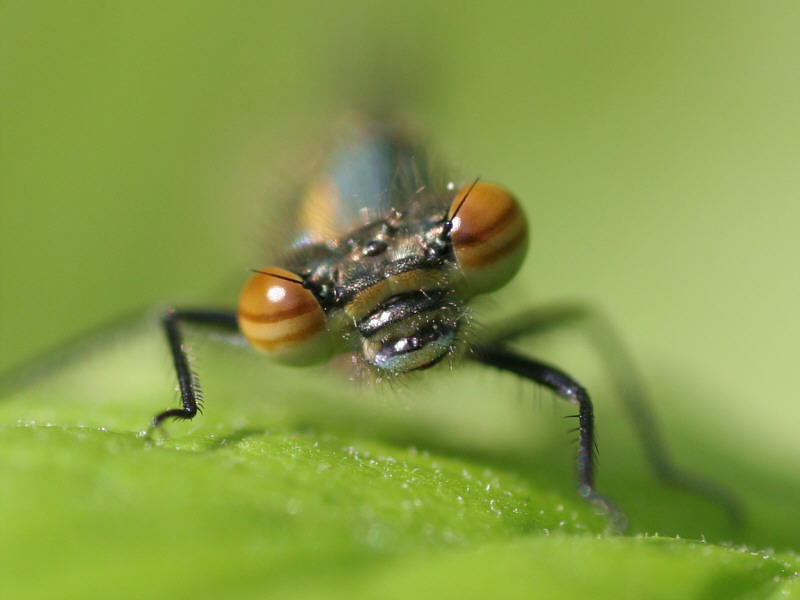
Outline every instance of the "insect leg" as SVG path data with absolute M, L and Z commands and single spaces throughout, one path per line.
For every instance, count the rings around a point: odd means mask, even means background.
M 201 394 L 198 379 L 189 366 L 189 361 L 181 330 L 183 324 L 194 324 L 214 327 L 233 333 L 238 333 L 237 315 L 234 311 L 214 310 L 179 310 L 169 309 L 162 314 L 161 319 L 171 352 L 180 390 L 182 407 L 166 410 L 154 416 L 151 423 L 151 430 L 157 428 L 165 419 L 172 418 L 180 420 L 192 419 L 198 413 Z
M 622 532 L 628 526 L 625 516 L 616 508 L 612 502 L 596 491 L 594 483 L 595 463 L 595 444 L 593 407 L 589 395 L 579 383 L 562 371 L 552 366 L 524 356 L 500 344 L 480 344 L 472 347 L 472 358 L 487 365 L 511 372 L 544 386 L 551 390 L 564 399 L 578 405 L 578 440 L 577 463 L 578 491 L 581 496 L 608 516 L 614 529 Z
M 507 341 L 566 327 L 574 327 L 582 332 L 601 357 L 614 384 L 625 409 L 632 421 L 648 460 L 656 475 L 668 485 L 705 497 L 722 507 L 735 527 L 741 526 L 744 520 L 744 511 L 738 498 L 726 488 L 713 481 L 686 471 L 675 465 L 669 456 L 652 410 L 648 405 L 644 385 L 635 366 L 622 341 L 609 321 L 599 312 L 581 303 L 575 302 L 564 302 L 533 309 L 501 322 L 491 329 L 490 339 L 494 342 Z

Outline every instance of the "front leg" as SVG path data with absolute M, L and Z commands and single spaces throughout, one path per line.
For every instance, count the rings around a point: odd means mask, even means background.
M 170 418 L 181 420 L 186 420 L 194 418 L 200 409 L 201 393 L 198 378 L 189 365 L 187 349 L 183 341 L 181 326 L 186 323 L 209 326 L 229 332 L 235 333 L 239 331 L 236 312 L 232 311 L 218 310 L 179 310 L 171 309 L 164 312 L 160 318 L 167 338 L 180 390 L 182 407 L 163 411 L 154 416 L 151 423 L 151 431 L 159 427 L 164 420 Z
M 546 387 L 562 398 L 578 405 L 578 440 L 577 463 L 578 493 L 591 504 L 601 510 L 609 519 L 613 528 L 618 531 L 624 531 L 628 521 L 612 502 L 597 492 L 594 485 L 595 463 L 595 450 L 594 419 L 592 402 L 586 390 L 576 381 L 562 371 L 552 366 L 524 356 L 500 344 L 485 344 L 472 347 L 472 358 L 482 363 L 503 370 L 509 371 Z
M 704 497 L 716 503 L 726 511 L 732 525 L 739 529 L 745 521 L 743 508 L 738 498 L 727 489 L 714 481 L 687 471 L 674 464 L 668 453 L 654 414 L 647 401 L 644 385 L 631 357 L 612 324 L 601 313 L 581 303 L 571 302 L 560 302 L 524 312 L 495 324 L 489 331 L 491 336 L 487 343 L 495 344 L 565 328 L 572 327 L 584 334 L 606 366 L 621 400 L 645 451 L 645 455 L 657 476 L 664 482 L 672 486 Z

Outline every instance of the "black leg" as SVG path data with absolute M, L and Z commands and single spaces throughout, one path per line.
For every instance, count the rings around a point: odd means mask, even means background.
M 209 326 L 229 332 L 238 332 L 238 325 L 236 313 L 232 311 L 208 310 L 170 310 L 164 312 L 161 318 L 171 352 L 180 390 L 182 407 L 166 410 L 153 417 L 151 424 L 151 430 L 157 428 L 166 419 L 172 418 L 180 420 L 191 419 L 200 411 L 201 391 L 197 377 L 190 368 L 187 353 L 187 349 L 183 342 L 181 327 L 185 323 Z
M 595 459 L 595 444 L 593 408 L 589 395 L 581 385 L 565 373 L 554 367 L 527 357 L 499 344 L 488 344 L 472 346 L 473 359 L 496 368 L 509 371 L 546 387 L 564 399 L 578 405 L 578 441 L 577 464 L 578 491 L 581 496 L 608 516 L 613 528 L 618 531 L 623 531 L 627 525 L 626 517 L 606 498 L 597 492 L 594 485 Z
M 705 497 L 721 506 L 727 513 L 733 525 L 739 528 L 744 520 L 744 511 L 737 497 L 728 490 L 715 482 L 682 470 L 673 463 L 668 455 L 655 418 L 647 402 L 644 387 L 632 360 L 615 330 L 601 314 L 580 303 L 562 303 L 531 310 L 499 323 L 490 329 L 490 341 L 494 343 L 542 333 L 559 328 L 574 326 L 586 335 L 591 344 L 596 348 L 613 380 L 626 411 L 632 420 L 647 458 L 657 476 L 667 484 Z

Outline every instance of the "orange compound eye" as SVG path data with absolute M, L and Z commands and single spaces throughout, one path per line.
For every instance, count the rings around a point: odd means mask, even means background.
M 252 346 L 279 362 L 296 366 L 304 366 L 324 362 L 333 355 L 333 345 L 327 327 L 325 314 L 312 292 L 303 286 L 298 276 L 282 268 L 272 267 L 255 274 L 245 286 L 240 296 L 238 308 L 238 322 L 241 331 Z
M 452 203 L 448 215 L 452 228 L 450 234 L 456 259 L 465 279 L 474 294 L 487 293 L 502 287 L 518 272 L 527 251 L 529 234 L 526 219 L 518 202 L 508 191 L 494 184 L 478 182 L 472 185 L 461 188 Z

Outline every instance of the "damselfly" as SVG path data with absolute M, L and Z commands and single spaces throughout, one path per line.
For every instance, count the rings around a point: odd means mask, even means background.
M 592 403 L 585 387 L 559 368 L 525 355 L 508 345 L 513 339 L 569 324 L 588 322 L 617 377 L 621 395 L 637 423 L 650 460 L 665 480 L 715 498 L 736 518 L 739 509 L 732 497 L 712 484 L 681 473 L 667 461 L 648 411 L 642 402 L 640 386 L 610 328 L 583 306 L 567 304 L 531 311 L 478 331 L 468 304 L 474 297 L 500 289 L 516 275 L 525 258 L 530 235 L 520 202 L 504 187 L 477 180 L 459 185 L 429 161 L 422 146 L 402 129 L 375 122 L 354 119 L 345 129 L 327 160 L 297 198 L 296 222 L 282 224 L 282 228 L 297 233 L 274 265 L 257 269 L 245 285 L 236 310 L 175 308 L 161 315 L 179 386 L 182 406 L 158 413 L 151 421 L 151 431 L 169 419 L 192 419 L 198 414 L 200 397 L 199 379 L 191 368 L 183 333 L 185 325 L 220 328 L 247 342 L 275 362 L 300 367 L 323 363 L 336 356 L 347 356 L 355 373 L 377 379 L 393 379 L 415 371 L 453 367 L 460 361 L 473 361 L 515 374 L 545 387 L 577 407 L 577 475 L 579 495 L 608 516 L 614 529 L 625 528 L 625 516 L 595 488 L 595 435 Z

